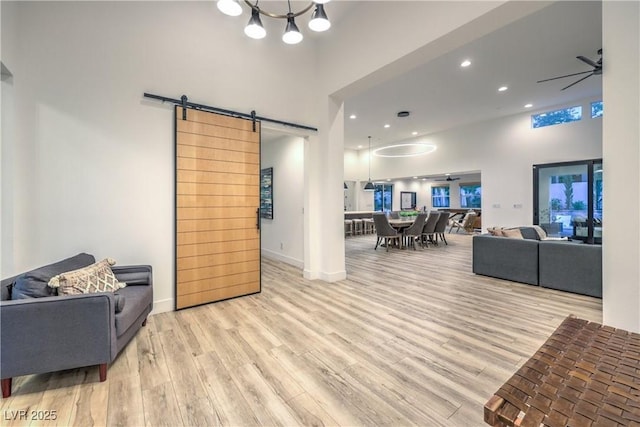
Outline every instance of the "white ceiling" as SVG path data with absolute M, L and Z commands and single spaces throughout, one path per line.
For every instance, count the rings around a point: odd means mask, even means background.
M 590 70 L 589 66 L 575 57 L 581 55 L 594 60 L 598 59 L 597 50 L 602 47 L 601 5 L 599 1 L 578 2 L 567 1 L 556 3 L 408 72 L 399 78 L 393 79 L 345 101 L 345 148 L 368 147 L 367 136 L 372 135 L 372 147 L 414 138 L 412 132 L 425 135 L 476 122 L 527 111 L 525 104 L 532 102 L 534 111 L 593 97 L 600 97 L 602 93 L 601 76 L 593 76 L 564 91 L 559 90 L 583 76 L 578 76 L 542 83 L 535 81 L 567 74 Z M 395 114 L 402 110 L 411 111 L 411 117 L 398 119 Z M 471 67 L 461 68 L 460 64 L 465 58 L 472 61 Z M 498 93 L 497 88 L 503 85 L 510 87 L 507 91 Z M 356 114 L 358 119 L 350 120 L 350 114 Z M 390 128 L 384 129 L 383 124 L 391 124 Z

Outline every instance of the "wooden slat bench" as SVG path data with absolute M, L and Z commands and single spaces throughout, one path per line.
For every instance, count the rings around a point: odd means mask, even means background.
M 484 408 L 484 419 L 486 423 L 495 426 L 640 426 L 640 334 L 632 333 L 569 316 L 563 322 L 535 354 L 489 399 Z

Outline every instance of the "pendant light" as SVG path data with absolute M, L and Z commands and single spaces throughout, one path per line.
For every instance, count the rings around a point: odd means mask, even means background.
M 309 28 L 314 31 L 319 32 L 328 30 L 332 26 L 324 10 L 324 4 L 316 4 L 316 8 L 312 14 L 311 19 L 308 24 Z
M 368 181 L 364 187 L 364 191 L 373 191 L 376 189 L 371 181 L 370 173 L 371 159 L 371 136 L 368 137 L 369 141 L 369 149 L 368 156 L 369 172 Z
M 283 42 L 287 44 L 297 44 L 301 42 L 303 37 L 295 23 L 293 14 L 289 12 L 287 19 L 287 23 L 286 27 L 285 32 L 282 37 Z
M 247 25 L 244 30 L 245 34 L 249 37 L 255 39 L 263 39 L 266 35 L 266 31 L 263 26 L 260 17 L 260 11 L 256 6 L 252 10 L 252 15 Z

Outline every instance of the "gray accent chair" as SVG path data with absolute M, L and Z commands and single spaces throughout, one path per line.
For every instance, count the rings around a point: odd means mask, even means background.
M 386 250 L 388 253 L 390 241 L 396 241 L 399 248 L 402 235 L 397 232 L 390 224 L 384 213 L 374 213 L 373 218 L 376 230 L 377 236 L 377 241 L 374 250 L 377 250 L 378 245 L 384 240 L 385 242 Z
M 0 374 L 3 398 L 11 396 L 12 377 L 58 371 L 88 366 L 99 365 L 100 381 L 106 381 L 107 367 L 146 322 L 147 317 L 153 307 L 153 290 L 152 269 L 149 265 L 129 266 L 113 266 L 112 270 L 119 281 L 128 283 L 125 288 L 118 290 L 116 294 L 110 292 L 60 296 L 52 295 L 33 297 L 20 294 L 20 290 L 16 285 L 26 278 L 46 284 L 52 276 L 87 266 L 95 262 L 94 256 L 86 254 L 80 254 L 74 257 L 1 281 L 0 321 L 2 326 L 0 333 Z

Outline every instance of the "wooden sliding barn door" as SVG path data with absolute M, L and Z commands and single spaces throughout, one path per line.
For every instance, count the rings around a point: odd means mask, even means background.
M 183 308 L 259 292 L 261 288 L 260 277 L 259 183 L 260 165 L 260 122 L 256 123 L 254 133 L 252 121 L 198 110 L 187 109 L 184 121 L 182 107 L 176 108 L 176 309 Z

